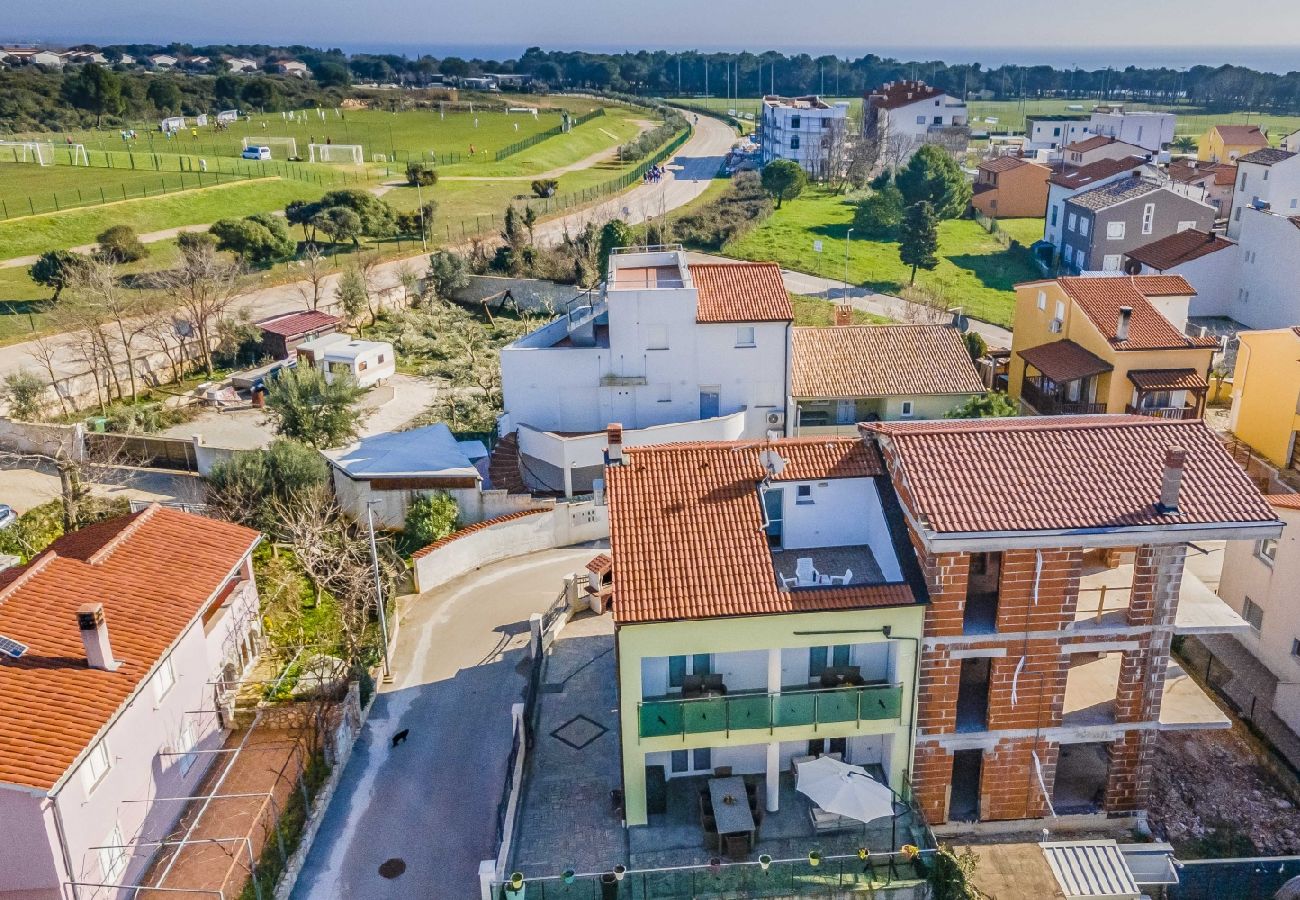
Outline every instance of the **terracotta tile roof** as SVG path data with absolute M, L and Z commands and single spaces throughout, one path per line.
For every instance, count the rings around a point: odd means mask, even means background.
M 1067 145 L 1063 149 L 1068 152 L 1086 152 L 1106 146 L 1116 142 L 1115 138 L 1102 135 L 1095 135 Z
M 1063 277 L 1056 280 L 1116 351 L 1218 347 L 1217 341 L 1211 337 L 1189 337 L 1179 330 L 1147 300 L 1147 296 L 1193 296 L 1196 292 L 1181 276 L 1172 275 L 1122 276 Z M 1119 311 L 1124 305 L 1132 308 L 1127 341 L 1116 340 Z
M 1127 373 L 1127 377 L 1138 389 L 1146 391 L 1155 390 L 1193 390 L 1209 388 L 1203 373 L 1189 369 L 1160 369 L 1132 370 Z
M 1239 157 L 1238 164 L 1245 163 L 1259 164 L 1265 166 L 1271 166 L 1289 159 L 1297 154 L 1276 148 L 1264 148 Z
M 961 333 L 945 325 L 866 325 L 793 328 L 791 394 L 796 397 L 820 397 L 843 398 L 912 395 L 984 393 L 985 389 L 974 366 Z
M 1266 495 L 1264 499 L 1273 507 L 1286 509 L 1300 511 L 1300 494 L 1294 493 L 1289 494 L 1280 494 Z
M 618 624 L 869 607 L 912 603 L 916 599 L 908 584 L 869 585 L 799 591 L 779 591 L 763 523 L 758 487 L 765 474 L 759 454 L 769 447 L 787 461 L 780 480 L 826 479 L 883 475 L 883 467 L 875 447 L 855 438 L 796 438 L 766 441 L 670 444 L 625 449 L 625 465 L 606 468 L 612 549 L 616 567 L 614 615 Z
M 881 433 L 904 504 L 936 534 L 1118 528 L 1162 525 L 1271 522 L 1277 519 L 1244 471 L 1228 455 L 1217 436 L 1201 421 L 1162 420 L 1139 416 L 1098 415 L 999 419 L 877 423 L 860 426 L 865 433 Z M 1183 447 L 1188 453 L 1176 515 L 1157 511 L 1167 449 Z
M 1111 370 L 1112 366 L 1073 341 L 1067 340 L 1058 340 L 1017 351 L 1023 360 L 1058 384 L 1069 382 Z
M 693 263 L 688 267 L 698 295 L 697 323 L 737 323 L 794 320 L 792 307 L 778 264 L 769 262 L 748 262 L 744 263 Z
M 1244 145 L 1249 144 L 1259 147 L 1267 147 L 1269 142 L 1258 126 L 1246 125 L 1214 125 L 1213 130 L 1217 131 L 1221 139 L 1225 144 L 1234 145 Z
M 411 555 L 413 560 L 421 558 L 455 541 L 472 534 L 502 523 L 549 511 L 548 507 L 522 510 L 505 514 L 481 521 L 467 526 L 416 551 Z
M 1071 204 L 1094 211 L 1104 210 L 1120 204 L 1164 190 L 1158 183 L 1138 176 L 1132 176 L 1084 191 L 1066 201 Z
M 880 109 L 891 110 L 903 107 L 920 101 L 934 98 L 945 93 L 942 89 L 928 85 L 921 81 L 912 81 L 908 80 L 888 83 L 866 95 L 866 101 L 872 106 Z
M 592 559 L 586 566 L 587 570 L 596 574 L 603 574 L 610 571 L 613 566 L 613 558 L 607 553 L 601 553 Z
M 135 514 L 95 525 L 59 539 L 27 566 L 12 571 L 0 589 L 0 633 L 30 646 L 22 658 L 0 660 L 0 782 L 45 790 L 53 788 L 142 684 L 172 645 L 202 613 L 260 537 L 247 528 L 154 505 Z M 88 668 L 75 611 L 91 599 L 102 603 L 112 648 L 122 666 L 112 672 Z
M 1215 184 L 1231 184 L 1235 181 L 1236 165 L 1229 163 L 1214 163 L 1183 159 L 1179 159 L 1170 163 L 1167 168 L 1167 173 L 1172 181 L 1183 183 L 1189 183 L 1213 176 Z
M 1148 160 L 1137 156 L 1132 156 L 1122 159 L 1104 159 L 1079 167 L 1072 167 L 1056 173 L 1049 179 L 1051 183 L 1074 190 L 1086 187 L 1091 184 L 1113 176 L 1121 172 L 1131 171 L 1146 164 Z
M 1221 186 L 1230 186 L 1235 184 L 1236 180 L 1237 169 L 1236 165 L 1220 163 L 1216 168 L 1214 184 Z
M 983 161 L 979 164 L 978 168 L 982 170 L 993 172 L 1002 172 L 1012 170 L 1027 165 L 1034 165 L 1031 161 L 1019 157 L 1007 155 L 1003 155 L 990 160 Z
M 1224 249 L 1235 246 L 1234 242 L 1213 233 L 1208 233 L 1194 229 L 1187 229 L 1128 251 L 1128 257 L 1159 271 L 1164 271 Z
M 288 337 L 309 333 L 323 328 L 336 326 L 342 321 L 337 317 L 321 311 L 308 310 L 279 315 L 255 323 L 256 327 L 267 332 Z

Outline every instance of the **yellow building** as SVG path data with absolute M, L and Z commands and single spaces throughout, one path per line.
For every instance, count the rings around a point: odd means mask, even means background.
M 1185 333 L 1189 302 L 1195 291 L 1182 276 L 1147 276 L 1066 277 L 1018 284 L 1008 391 L 1026 413 L 1061 414 L 1134 413 L 1173 419 L 1199 418 L 1203 414 L 1208 375 L 1218 343 L 1213 337 L 1190 337 Z
M 1199 138 L 1197 159 L 1204 162 L 1223 163 L 1233 163 L 1241 156 L 1269 146 L 1268 138 L 1258 126 L 1244 125 L 1215 125 Z
M 1233 383 L 1233 402 L 1229 426 L 1235 435 L 1276 465 L 1300 471 L 1300 326 L 1273 330 L 1241 332 Z

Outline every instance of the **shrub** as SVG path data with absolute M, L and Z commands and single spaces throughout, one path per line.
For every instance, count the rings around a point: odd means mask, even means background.
M 411 186 L 417 186 L 428 187 L 436 184 L 438 180 L 437 168 L 418 161 L 409 161 L 406 170 L 407 183 Z
M 23 421 L 38 421 L 41 416 L 47 385 L 37 376 L 27 370 L 19 370 L 5 376 L 0 393 L 8 403 L 10 416 Z
M 148 248 L 141 242 L 133 229 L 126 225 L 117 225 L 109 228 L 97 236 L 98 248 L 96 254 L 102 260 L 115 263 L 127 263 L 137 261 L 148 256 Z
M 423 229 L 423 238 L 431 237 L 436 216 L 438 205 L 436 201 L 431 200 L 424 203 L 423 208 L 408 212 L 398 213 L 395 218 L 395 226 L 398 234 L 420 236 Z
M 960 406 L 949 411 L 945 414 L 945 418 L 956 419 L 967 419 L 1016 416 L 1019 410 L 1004 392 L 991 392 L 990 393 L 973 397 Z
M 716 199 L 674 219 L 672 226 L 675 238 L 684 244 L 702 250 L 720 250 L 728 242 L 738 237 L 769 216 L 773 209 L 773 202 L 762 187 L 758 174 L 754 172 L 740 172 L 734 176 L 727 190 Z
M 531 184 L 531 189 L 534 195 L 539 198 L 548 198 L 554 196 L 558 190 L 558 179 L 536 179 Z
M 282 220 L 269 214 L 259 214 L 241 219 L 221 219 L 211 226 L 210 233 L 215 239 L 217 248 L 235 253 L 249 264 L 264 265 L 292 256 L 296 248 L 296 244 L 289 234 L 286 226 Z
M 444 491 L 419 496 L 408 505 L 402 542 L 404 550 L 408 555 L 452 533 L 457 528 L 459 511 L 456 501 Z
M 903 197 L 898 188 L 891 184 L 886 184 L 867 197 L 859 201 L 856 206 L 853 223 L 854 230 L 864 236 L 880 238 L 891 235 L 903 220 Z

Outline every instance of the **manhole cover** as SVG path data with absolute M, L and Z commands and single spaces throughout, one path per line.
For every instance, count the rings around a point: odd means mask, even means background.
M 583 749 L 606 733 L 608 729 L 584 715 L 579 715 L 560 726 L 551 732 L 552 736 L 573 748 L 579 750 Z
M 404 873 L 406 869 L 406 864 L 402 858 L 391 858 L 381 863 L 378 869 L 379 874 L 386 879 L 393 879 L 398 877 Z

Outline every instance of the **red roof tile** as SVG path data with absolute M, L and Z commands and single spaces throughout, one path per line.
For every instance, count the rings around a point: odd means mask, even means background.
M 256 327 L 267 332 L 288 337 L 310 333 L 326 327 L 335 327 L 341 322 L 340 318 L 321 311 L 308 310 L 279 315 L 255 323 Z
M 1223 142 L 1230 145 L 1249 145 L 1257 147 L 1269 147 L 1267 138 L 1262 132 L 1258 126 L 1246 125 L 1216 125 L 1212 128 L 1217 131 Z
M 885 84 L 867 95 L 866 102 L 876 108 L 888 110 L 900 108 L 923 100 L 932 99 L 945 93 L 942 89 L 928 85 L 921 81 L 899 81 Z
M 996 172 L 1003 172 L 1019 168 L 1026 165 L 1036 165 L 1032 161 L 1019 157 L 1007 155 L 1001 155 L 993 159 L 980 162 L 978 168 L 985 171 Z
M 1128 251 L 1128 257 L 1159 271 L 1164 271 L 1224 249 L 1235 246 L 1233 242 L 1216 234 L 1203 232 L 1195 229 L 1187 229 Z
M 1300 511 L 1300 493 L 1293 493 L 1289 494 L 1280 494 L 1266 495 L 1265 498 L 1271 506 L 1291 510 Z
M 1183 277 L 1175 275 L 1153 275 L 1149 276 L 1093 276 L 1063 277 L 1056 280 L 1116 350 L 1136 350 L 1202 348 L 1216 347 L 1219 343 L 1212 337 L 1188 337 L 1176 327 L 1148 301 L 1147 297 L 1174 296 L 1193 296 L 1196 292 Z M 1116 339 L 1119 311 L 1125 305 L 1132 309 L 1128 338 L 1122 342 Z
M 613 566 L 613 559 L 608 553 L 601 553 L 592 559 L 586 566 L 587 570 L 596 574 L 603 574 L 610 571 Z
M 911 587 L 905 584 L 869 585 L 799 591 L 779 590 L 764 527 L 758 487 L 765 474 L 759 455 L 769 447 L 787 462 L 779 477 L 784 481 L 878 476 L 884 472 L 876 449 L 856 438 L 797 438 L 769 441 L 670 444 L 625 449 L 625 465 L 606 468 L 615 582 L 614 617 L 618 624 L 897 605 L 915 602 Z
M 29 645 L 24 657 L 0 661 L 0 782 L 47 790 L 55 785 L 138 689 L 169 648 L 197 620 L 259 538 L 256 532 L 239 526 L 153 505 L 139 513 L 94 525 L 59 539 L 31 563 L 9 575 L 0 591 L 0 634 Z M 122 666 L 112 672 L 89 668 L 77 623 L 76 609 L 92 599 L 103 604 L 111 645 Z
M 986 390 L 974 366 L 961 333 L 945 325 L 900 325 L 794 327 L 792 337 L 792 396 L 843 398 L 909 395 L 982 393 Z
M 769 262 L 748 262 L 744 263 L 694 263 L 689 266 L 690 275 L 698 294 L 697 321 L 701 323 L 737 323 L 794 320 L 792 307 L 778 264 Z
M 1053 184 L 1074 190 L 1088 187 L 1122 172 L 1130 172 L 1148 163 L 1143 157 L 1131 156 L 1123 159 L 1103 159 L 1083 166 L 1068 168 L 1053 175 L 1049 180 Z
M 1067 339 L 1062 339 L 1023 349 L 1017 351 L 1023 360 L 1056 383 L 1061 384 L 1112 370 L 1113 366 L 1076 343 Z
M 1103 147 L 1116 142 L 1115 138 L 1102 135 L 1095 135 L 1067 145 L 1063 148 L 1065 151 L 1078 152 L 1085 152 Z
M 1127 373 L 1128 379 L 1140 390 L 1146 391 L 1159 390 L 1195 390 L 1208 388 L 1208 384 L 1203 374 L 1193 369 L 1149 369 L 1145 370 L 1132 370 Z
M 1162 420 L 1139 416 L 1081 416 L 877 423 L 860 426 L 864 432 L 882 434 L 894 479 L 905 483 L 899 498 L 935 533 L 1023 532 L 1197 524 L 1266 523 L 1277 519 L 1244 471 L 1231 459 L 1214 433 L 1201 421 Z M 1179 515 L 1163 514 L 1157 508 L 1167 449 L 1180 446 L 1188 452 L 1179 498 Z

